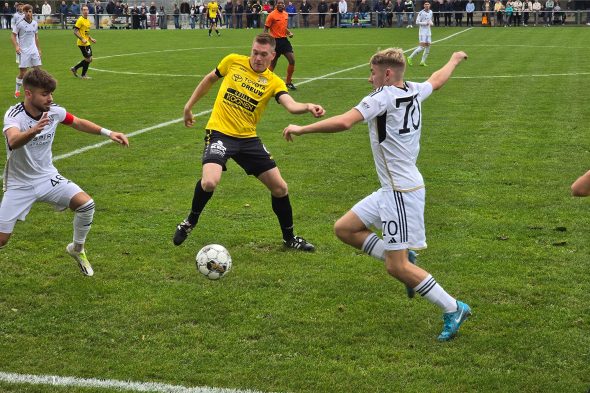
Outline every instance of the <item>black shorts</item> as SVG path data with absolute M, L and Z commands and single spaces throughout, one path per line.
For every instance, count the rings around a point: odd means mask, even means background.
M 92 49 L 90 45 L 86 46 L 79 46 L 80 49 L 84 58 L 88 58 L 92 57 Z
M 290 42 L 288 38 L 276 38 L 276 46 L 275 51 L 278 57 L 279 55 L 283 55 L 287 53 L 292 53 L 293 49 Z
M 210 25 L 214 24 L 217 24 L 217 18 L 212 18 L 208 17 L 207 20 L 208 18 L 208 24 Z
M 224 171 L 227 170 L 226 165 L 227 161 L 231 158 L 250 175 L 258 176 L 264 172 L 277 166 L 271 155 L 258 137 L 244 138 L 239 138 L 228 136 L 220 132 L 212 130 L 206 130 L 205 143 L 202 159 L 202 164 L 211 163 L 216 163 L 222 166 Z

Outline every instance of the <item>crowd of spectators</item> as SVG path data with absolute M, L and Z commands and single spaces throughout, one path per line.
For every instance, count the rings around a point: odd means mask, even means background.
M 477 25 L 504 27 L 516 26 L 565 24 L 569 14 L 576 10 L 585 10 L 586 23 L 590 26 L 590 1 L 559 0 L 482 0 L 433 0 L 431 4 L 434 26 L 471 26 Z M 423 1 L 416 3 L 412 0 L 316 0 L 287 1 L 285 10 L 288 14 L 289 28 L 306 27 L 362 27 L 367 26 L 413 28 L 415 15 L 422 7 Z M 172 7 L 167 9 L 161 2 L 143 2 L 112 0 L 101 2 L 97 0 L 83 0 L 88 7 L 96 28 L 166 29 L 170 21 L 175 28 L 208 28 L 207 0 L 184 1 L 179 4 L 168 2 Z M 221 5 L 217 23 L 219 27 L 256 29 L 263 27 L 266 17 L 274 8 L 274 0 L 225 0 Z M 80 14 L 80 5 L 77 0 L 54 2 L 55 8 L 46 0 L 42 4 L 38 1 L 32 2 L 35 14 L 41 28 L 58 25 L 67 30 Z M 1 10 L 2 18 L 2 28 L 11 28 L 11 18 L 16 11 L 13 3 L 5 2 Z

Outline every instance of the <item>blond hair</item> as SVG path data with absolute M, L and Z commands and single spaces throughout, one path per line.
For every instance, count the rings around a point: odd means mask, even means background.
M 389 48 L 380 51 L 376 53 L 371 57 L 370 64 L 375 65 L 384 66 L 393 68 L 404 67 L 406 63 L 402 48 Z

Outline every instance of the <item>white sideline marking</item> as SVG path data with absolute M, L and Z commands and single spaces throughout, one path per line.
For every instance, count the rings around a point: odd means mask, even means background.
M 112 389 L 139 392 L 178 393 L 263 393 L 255 390 L 241 390 L 224 388 L 200 387 L 187 387 L 160 383 L 124 381 L 107 379 L 100 379 L 92 378 L 88 379 L 82 378 L 45 375 L 35 375 L 23 374 L 0 372 L 0 381 L 17 384 L 48 385 L 68 387 L 95 388 Z
M 89 145 L 71 152 L 60 155 L 53 158 L 53 162 L 66 158 L 94 149 L 101 147 L 112 142 L 111 140 L 101 142 L 91 145 Z M 307 79 L 299 83 L 299 85 L 305 84 L 332 76 L 337 74 L 346 72 L 363 67 L 368 67 L 368 62 L 362 64 L 326 74 L 322 76 Z M 129 133 L 127 136 L 130 137 L 137 135 L 156 129 L 177 123 L 182 122 L 185 118 L 179 118 L 165 122 L 146 128 Z M 433 43 L 441 42 L 468 31 L 474 28 L 469 28 L 450 35 L 439 40 L 433 41 Z M 195 115 L 195 117 L 204 115 L 212 112 L 212 109 L 200 112 Z M 415 47 L 406 50 L 405 53 L 415 49 Z
M 105 141 L 74 150 L 74 151 L 57 156 L 53 158 L 53 161 L 61 160 L 84 152 L 90 150 L 98 148 L 113 142 L 110 139 Z M 179 118 L 165 122 L 126 134 L 128 138 L 134 136 L 156 129 L 184 121 L 184 118 Z M 206 110 L 208 111 L 199 112 L 194 116 L 201 116 L 205 114 L 209 113 L 213 110 Z
M 508 75 L 496 75 L 474 76 L 454 76 L 450 79 L 485 79 L 508 78 L 521 78 L 544 77 L 574 76 L 581 76 L 590 75 L 590 72 L 576 72 L 572 73 L 568 73 L 546 74 L 530 74 Z M 328 77 L 321 80 L 367 80 L 367 77 L 333 77 L 335 78 Z M 293 78 L 295 79 L 306 80 L 311 78 L 304 78 Z

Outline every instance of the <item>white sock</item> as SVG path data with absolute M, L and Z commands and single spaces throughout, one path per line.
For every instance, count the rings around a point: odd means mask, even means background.
M 382 239 L 378 237 L 375 233 L 371 233 L 365 240 L 362 246 L 362 251 L 375 258 L 379 259 L 383 261 L 385 260 L 384 247 L 384 243 Z
M 83 205 L 77 208 L 74 214 L 73 226 L 74 228 L 73 241 L 77 251 L 81 251 L 78 246 L 82 245 L 82 250 L 93 221 L 93 217 L 95 210 L 95 205 L 93 199 L 91 199 Z
M 418 46 L 413 52 L 410 56 L 410 58 L 412 58 L 417 54 L 421 52 L 424 48 L 422 46 Z
M 428 56 L 430 51 L 430 47 L 426 47 L 422 56 L 421 62 L 424 63 L 425 63 L 426 59 Z
M 15 91 L 20 91 L 21 85 L 22 87 L 23 80 L 18 78 L 17 76 L 16 80 L 16 84 Z
M 433 277 L 429 274 L 423 281 L 414 288 L 415 291 L 432 303 L 440 307 L 444 313 L 453 312 L 457 310 L 457 301 L 451 296 L 435 281 Z

